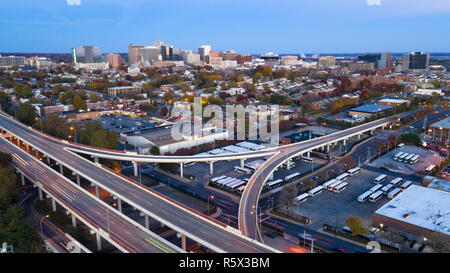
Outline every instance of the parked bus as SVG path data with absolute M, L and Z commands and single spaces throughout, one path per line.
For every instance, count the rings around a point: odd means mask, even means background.
M 425 174 L 429 175 L 432 174 L 433 170 L 435 169 L 435 165 L 432 165 L 432 164 L 428 166 L 425 170 Z
M 397 148 L 400 149 L 404 147 L 406 145 L 403 143 L 401 143 L 397 145 Z
M 237 190 L 240 187 L 246 184 L 246 182 L 241 180 L 240 181 L 235 183 L 235 184 L 229 186 L 229 189 L 233 191 Z
M 278 180 L 267 182 L 266 181 L 265 187 L 269 188 L 267 189 L 272 189 L 277 187 L 281 185 L 283 182 L 283 180 L 279 179 Z
M 412 164 L 414 164 L 418 162 L 420 157 L 420 155 L 416 155 L 412 158 L 411 158 L 409 163 Z
M 357 199 L 359 200 L 357 201 L 362 203 L 366 201 L 373 192 L 369 190 L 365 192 L 359 196 L 358 197 Z
M 383 194 L 383 191 L 379 190 L 381 191 L 378 191 L 374 193 L 372 193 L 369 197 L 369 201 L 373 203 L 377 201 L 382 198 Z
M 338 180 L 334 179 L 331 179 L 333 180 L 330 180 L 322 184 L 322 187 L 325 189 L 327 189 L 329 185 L 330 185 L 336 182 Z
M 381 190 L 386 196 L 388 192 L 389 191 L 393 188 L 394 188 L 393 184 L 389 184 L 385 185 L 385 186 L 381 188 Z
M 346 188 L 347 190 L 348 184 L 347 182 L 343 182 L 334 187 L 333 191 L 336 193 L 339 193 L 345 190 Z
M 293 199 L 293 203 L 297 205 L 298 204 L 302 203 L 308 200 L 310 196 L 308 193 L 304 193 L 298 196 Z
M 409 156 L 409 153 L 404 153 L 403 155 L 398 158 L 399 163 L 400 162 L 403 162 L 405 158 Z
M 227 178 L 227 176 L 223 175 L 222 176 L 216 177 L 210 179 L 209 184 L 214 184 L 218 182 L 220 180 Z
M 379 184 L 377 185 L 376 185 L 369 189 L 369 191 L 373 192 L 372 193 L 376 192 L 382 188 L 384 186 L 380 184 Z
M 403 152 L 398 152 L 394 157 L 393 159 L 396 161 L 398 161 L 399 157 L 400 157 L 405 153 Z
M 398 177 L 394 179 L 389 183 L 391 184 L 395 187 L 400 184 L 403 180 L 403 178 Z
M 228 177 L 226 178 L 221 180 L 216 183 L 216 186 L 221 188 L 225 186 L 228 183 L 236 179 L 232 177 Z
M 195 162 L 185 162 L 184 164 L 183 162 L 183 167 L 188 167 L 193 165 L 197 163 Z
M 243 194 L 242 193 L 244 190 L 246 185 L 244 185 L 240 187 L 235 191 L 239 194 Z
M 383 174 L 379 176 L 374 179 L 374 183 L 378 183 L 377 184 L 381 183 L 385 181 L 387 176 Z
M 402 189 L 400 188 L 396 188 L 394 189 L 388 193 L 388 198 L 391 199 L 395 198 L 396 196 L 402 192 Z
M 301 177 L 300 173 L 296 172 L 292 174 L 285 177 L 284 180 L 285 182 L 289 182 L 299 179 Z
M 237 172 L 243 174 L 250 174 L 252 171 L 251 170 L 247 168 L 243 168 L 239 166 L 235 166 L 234 169 Z
M 400 187 L 400 188 L 405 189 L 409 187 L 411 184 L 412 186 L 412 182 L 408 180 L 409 181 L 404 182 Z
M 301 156 L 301 160 L 307 162 L 312 163 L 314 160 L 312 158 L 304 156 Z
M 361 170 L 361 168 L 360 167 L 357 167 L 353 168 L 347 171 L 347 173 L 351 176 L 352 176 L 360 172 Z
M 337 180 L 342 181 L 351 176 L 347 173 L 344 173 L 340 175 L 335 178 Z
M 321 193 L 324 189 L 324 187 L 322 186 L 318 186 L 314 188 L 309 191 L 308 193 L 311 197 L 314 196 L 315 196 Z
M 327 186 L 327 190 L 332 191 L 333 191 L 335 187 L 341 183 L 343 183 L 342 181 L 336 180 L 335 182 Z
M 409 163 L 410 163 L 410 160 L 416 155 L 414 154 L 410 154 L 402 160 L 404 161 L 402 162 Z

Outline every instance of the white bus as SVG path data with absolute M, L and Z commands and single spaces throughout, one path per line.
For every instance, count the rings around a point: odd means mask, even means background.
M 394 157 L 393 159 L 396 161 L 398 161 L 399 157 L 400 157 L 405 153 L 403 152 L 398 152 Z
M 244 186 L 240 186 L 236 191 L 237 193 L 242 194 L 242 193 L 244 190 L 246 185 L 242 185 Z
M 347 171 L 347 173 L 351 176 L 352 176 L 360 172 L 361 170 L 361 168 L 360 167 L 357 167 L 353 168 Z
M 369 191 L 373 192 L 372 193 L 376 192 L 382 188 L 384 186 L 380 184 L 379 184 L 377 185 L 376 185 L 369 189 Z
M 403 162 L 405 158 L 409 156 L 409 153 L 404 153 L 403 155 L 398 158 L 399 163 L 400 162 Z
M 301 177 L 300 173 L 296 172 L 292 174 L 285 177 L 284 180 L 285 182 L 289 182 L 299 179 Z
M 299 204 L 304 202 L 308 200 L 310 196 L 308 193 L 304 193 L 298 196 L 293 199 L 294 204 Z
M 236 180 L 236 179 L 232 177 L 228 177 L 228 178 L 223 179 L 217 182 L 216 185 L 219 187 L 223 187 L 228 183 L 232 181 Z
M 339 193 L 345 190 L 346 188 L 347 190 L 348 184 L 347 182 L 343 182 L 334 187 L 333 191 L 336 193 Z
M 386 196 L 389 190 L 390 191 L 393 187 L 394 189 L 394 185 L 392 184 L 389 184 L 385 185 L 385 186 L 381 188 L 381 190 Z
M 227 176 L 223 175 L 221 176 L 212 178 L 212 180 L 211 178 L 209 182 L 210 184 L 214 184 L 216 183 L 220 180 L 227 178 Z
M 416 155 L 414 154 L 410 154 L 406 157 L 405 157 L 403 161 L 406 163 L 410 163 L 410 160 Z
M 341 183 L 343 183 L 342 181 L 336 180 L 335 182 L 327 186 L 327 190 L 332 191 L 333 191 L 335 187 Z
M 309 191 L 308 193 L 311 197 L 314 196 L 315 196 L 321 193 L 324 189 L 324 187 L 322 186 L 318 186 L 314 188 Z
M 397 145 L 397 148 L 400 149 L 404 147 L 406 145 L 403 143 L 401 143 Z
M 385 181 L 387 176 L 383 174 L 379 176 L 374 179 L 374 183 L 378 183 L 377 184 L 381 183 Z
M 425 174 L 430 175 L 433 171 L 435 169 L 435 165 L 432 165 L 432 164 L 428 166 L 425 170 Z
M 265 187 L 269 188 L 267 189 L 272 189 L 277 187 L 281 185 L 283 182 L 283 180 L 279 179 L 278 180 L 267 182 L 266 181 Z
M 344 173 L 340 175 L 335 178 L 337 180 L 342 181 L 351 176 L 347 173 Z
M 197 163 L 195 162 L 185 162 L 184 164 L 183 162 L 183 167 L 188 167 L 193 165 Z
M 412 164 L 417 163 L 419 161 L 420 155 L 416 155 L 412 158 L 411 158 L 409 163 Z
M 409 187 L 411 184 L 412 186 L 412 182 L 408 180 L 409 181 L 404 182 L 400 187 L 400 188 L 405 189 Z
M 246 184 L 246 182 L 241 180 L 238 182 L 234 183 L 234 184 L 229 186 L 229 189 L 233 191 Z
M 312 163 L 314 160 L 312 158 L 304 156 L 301 156 L 301 160 L 307 162 Z
M 377 201 L 382 198 L 383 194 L 384 193 L 380 190 L 381 191 L 378 191 L 374 193 L 372 193 L 369 197 L 369 201 L 373 203 Z
M 388 193 L 388 198 L 391 199 L 395 198 L 396 196 L 402 192 L 402 189 L 400 188 L 396 188 L 394 189 Z
M 334 179 L 331 179 L 333 180 L 330 180 L 322 184 L 322 187 L 325 189 L 327 189 L 329 185 L 330 185 L 336 182 L 338 180 Z
M 243 174 L 250 174 L 252 171 L 251 170 L 247 168 L 243 168 L 239 166 L 235 166 L 234 169 L 237 172 Z
M 395 187 L 403 181 L 403 178 L 398 177 L 394 179 L 389 183 L 391 184 Z
M 359 196 L 358 197 L 357 199 L 359 200 L 357 201 L 362 203 L 366 201 L 373 192 L 369 190 L 369 191 L 364 192 L 364 193 Z

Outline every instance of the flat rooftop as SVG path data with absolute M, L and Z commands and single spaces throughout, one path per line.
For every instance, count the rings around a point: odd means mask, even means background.
M 410 102 L 410 100 L 396 99 L 391 99 L 387 98 L 389 99 L 383 99 L 378 102 L 385 103 L 401 104 L 405 103 Z
M 375 113 L 384 111 L 392 108 L 392 106 L 381 105 L 375 104 L 367 104 L 369 105 L 365 105 L 351 109 L 349 110 L 351 111 L 369 113 Z
M 380 208 L 375 212 L 376 214 L 395 219 L 399 221 L 403 222 L 448 235 L 450 235 L 450 193 L 443 191 L 416 185 L 411 185 L 410 187 Z
M 450 129 L 450 116 L 437 122 L 431 125 L 430 126 L 430 127 L 441 128 Z

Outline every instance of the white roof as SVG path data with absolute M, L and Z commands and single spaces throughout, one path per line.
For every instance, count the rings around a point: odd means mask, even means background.
M 409 188 L 376 211 L 375 213 L 407 223 L 431 230 L 450 235 L 450 193 L 443 191 L 437 190 L 416 185 L 411 185 Z
M 225 147 L 224 147 L 221 149 L 234 153 L 240 153 L 248 152 L 252 151 L 238 146 L 230 145 Z
M 410 102 L 408 101 L 410 100 L 395 99 L 383 99 L 378 102 L 390 103 L 399 104 Z

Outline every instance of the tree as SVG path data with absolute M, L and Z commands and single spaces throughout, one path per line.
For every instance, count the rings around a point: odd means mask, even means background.
M 12 170 L 13 169 L 2 167 L 4 168 L 0 168 L 0 212 L 5 211 L 11 204 L 16 194 L 15 186 L 16 182 L 16 176 Z
M 353 216 L 349 216 L 345 221 L 345 225 L 348 226 L 351 230 L 353 236 L 356 236 L 360 234 L 369 234 L 369 230 L 366 228 L 362 226 L 361 218 L 359 217 Z
M 160 150 L 158 146 L 155 145 L 151 147 L 150 152 L 151 155 L 160 155 Z
M 6 167 L 10 165 L 12 158 L 12 156 L 10 154 L 6 153 L 0 152 L 0 164 L 2 167 Z
M 285 204 L 289 216 L 290 213 L 290 207 L 292 204 L 292 199 L 296 197 L 297 193 L 297 189 L 295 185 L 293 184 L 290 185 L 284 188 L 280 191 L 279 198 L 281 204 Z
M 35 117 L 37 117 L 36 110 L 34 106 L 33 106 L 30 102 L 20 103 L 17 112 L 17 118 L 24 123 L 30 125 L 32 125 L 35 120 Z
M 86 102 L 77 94 L 75 94 L 73 100 L 73 105 L 74 109 L 79 110 L 83 110 L 87 108 Z
M 418 145 L 420 145 L 421 140 L 419 135 L 417 134 L 407 133 L 400 135 L 401 140 L 406 142 L 411 143 Z

